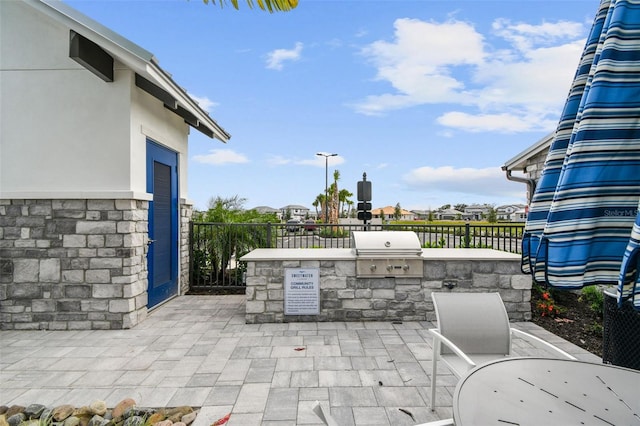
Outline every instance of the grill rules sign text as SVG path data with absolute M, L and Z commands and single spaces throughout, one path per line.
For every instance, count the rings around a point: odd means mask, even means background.
M 319 315 L 320 311 L 319 300 L 320 302 L 319 275 L 319 268 L 313 268 L 297 269 L 295 268 L 285 268 L 284 299 L 284 305 L 285 315 Z

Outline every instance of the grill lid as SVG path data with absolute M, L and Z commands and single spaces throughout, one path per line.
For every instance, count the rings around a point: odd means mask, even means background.
M 422 256 L 422 251 L 420 241 L 416 233 L 412 231 L 353 231 L 351 235 L 351 245 L 356 255 L 360 257 L 401 257 Z

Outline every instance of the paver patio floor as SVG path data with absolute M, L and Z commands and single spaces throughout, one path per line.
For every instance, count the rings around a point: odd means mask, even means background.
M 272 324 L 244 324 L 245 295 L 224 296 L 180 296 L 152 311 L 146 320 L 131 330 L 59 331 L 0 331 L 0 405 L 40 403 L 49 406 L 61 404 L 86 405 L 95 399 L 103 399 L 110 407 L 125 398 L 133 398 L 140 407 L 170 407 L 184 405 L 203 408 L 193 426 L 208 426 L 230 412 L 229 425 L 319 425 L 320 421 L 311 411 L 312 404 L 318 399 L 342 425 L 410 425 L 451 417 L 452 395 L 457 381 L 444 365 L 440 366 L 437 391 L 438 407 L 433 413 L 428 406 L 432 349 L 428 329 L 434 326 L 429 322 L 319 322 Z M 557 345 L 582 360 L 601 362 L 599 358 L 531 323 L 516 323 L 518 327 Z M 524 341 L 514 340 L 517 355 L 545 355 Z M 399 408 L 412 413 L 413 418 Z

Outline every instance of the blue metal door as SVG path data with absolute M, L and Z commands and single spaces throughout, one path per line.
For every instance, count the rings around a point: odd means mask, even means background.
M 179 215 L 178 206 L 178 194 L 177 153 L 161 146 L 147 139 L 147 192 L 153 194 L 153 199 L 149 206 L 149 248 L 147 256 L 148 270 L 148 307 L 150 308 L 164 301 L 178 293 L 178 219 Z

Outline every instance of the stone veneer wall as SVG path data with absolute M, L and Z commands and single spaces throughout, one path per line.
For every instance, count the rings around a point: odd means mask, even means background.
M 475 292 L 500 292 L 510 318 L 515 321 L 531 320 L 531 277 L 520 273 L 520 261 L 496 260 L 424 260 L 424 278 L 355 278 L 355 260 L 319 261 L 303 260 L 248 261 L 246 316 L 246 323 L 271 323 L 305 321 L 436 321 L 430 294 L 434 291 Z M 284 316 L 284 268 L 320 268 L 320 316 Z M 445 283 L 454 284 L 453 291 L 446 288 Z
M 183 295 L 190 289 L 190 225 L 192 221 L 193 211 L 193 206 L 183 202 L 180 206 L 180 277 L 179 294 Z
M 44 329 L 53 330 L 88 329 L 113 329 L 132 328 L 147 316 L 147 265 L 146 261 L 148 226 L 148 202 L 137 200 L 38 199 L 34 200 L 0 200 L 0 329 Z

